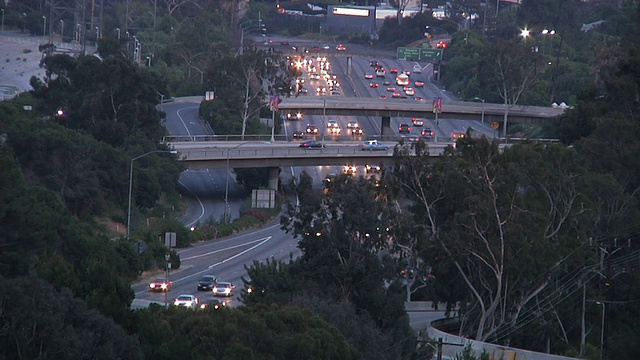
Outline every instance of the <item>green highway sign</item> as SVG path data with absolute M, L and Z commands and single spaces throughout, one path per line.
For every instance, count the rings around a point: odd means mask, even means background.
M 427 49 L 424 48 L 420 49 L 420 60 L 431 61 L 437 61 L 442 60 L 442 56 L 443 50 L 441 49 Z
M 397 50 L 397 58 L 399 59 L 410 60 L 417 61 L 415 60 L 420 60 L 420 50 L 422 49 L 416 48 L 398 47 Z
M 397 58 L 406 60 L 415 61 L 423 60 L 426 61 L 435 61 L 442 60 L 442 49 L 433 49 L 417 48 L 397 47 Z

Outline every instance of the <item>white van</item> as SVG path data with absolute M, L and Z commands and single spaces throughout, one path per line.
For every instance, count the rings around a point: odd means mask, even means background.
M 422 72 L 422 68 L 421 65 L 417 64 L 415 64 L 413 68 L 413 73 L 420 73 Z

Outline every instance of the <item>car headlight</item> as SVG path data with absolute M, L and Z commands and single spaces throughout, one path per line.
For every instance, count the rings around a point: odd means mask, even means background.
M 162 289 L 166 289 L 167 288 L 167 284 L 162 284 L 161 287 Z
M 154 285 L 153 283 L 148 286 L 152 289 L 155 287 L 155 283 Z

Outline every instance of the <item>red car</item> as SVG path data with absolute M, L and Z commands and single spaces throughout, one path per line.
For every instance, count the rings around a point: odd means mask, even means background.
M 383 94 L 382 94 L 378 97 L 382 100 L 386 100 L 387 99 L 387 95 Z
M 388 71 L 390 71 L 390 73 L 398 73 L 399 70 L 396 68 L 392 68 Z
M 346 51 L 347 49 L 347 47 L 345 45 L 341 44 L 339 44 L 336 48 L 337 51 Z
M 415 81 L 414 84 L 415 87 L 424 87 L 425 85 L 426 84 L 422 81 Z
M 441 40 L 436 44 L 436 48 L 440 49 L 444 49 L 448 48 L 448 44 L 443 40 Z
M 370 87 L 373 88 L 378 88 L 379 86 L 379 84 L 375 83 L 371 82 L 373 83 L 370 83 Z
M 373 79 L 374 77 L 374 75 L 372 74 L 366 74 L 364 75 L 365 79 Z

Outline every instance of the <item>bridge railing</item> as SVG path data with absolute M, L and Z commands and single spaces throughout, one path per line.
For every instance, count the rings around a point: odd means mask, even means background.
M 271 147 L 239 148 L 235 149 L 227 148 L 188 149 L 180 150 L 180 160 L 189 161 L 203 159 L 232 159 L 247 158 L 286 157 L 296 158 L 314 156 L 330 157 L 331 156 L 358 155 L 358 157 L 368 157 L 393 156 L 393 149 L 392 145 L 387 151 L 363 151 L 362 148 L 354 146 L 346 147 L 329 146 L 324 148 L 312 149 L 285 147 Z

